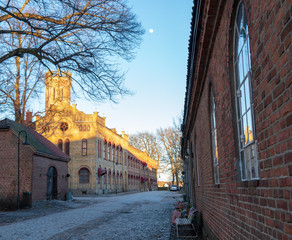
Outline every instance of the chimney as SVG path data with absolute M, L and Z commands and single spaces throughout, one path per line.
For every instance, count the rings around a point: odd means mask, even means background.
M 26 118 L 25 123 L 28 124 L 32 123 L 32 112 L 28 110 L 26 113 Z

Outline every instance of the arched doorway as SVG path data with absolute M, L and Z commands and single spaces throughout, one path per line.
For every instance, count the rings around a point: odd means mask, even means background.
M 58 195 L 57 180 L 57 172 L 56 168 L 52 166 L 52 167 L 49 168 L 47 174 L 47 192 L 46 197 L 47 195 L 47 200 L 56 199 L 57 199 Z

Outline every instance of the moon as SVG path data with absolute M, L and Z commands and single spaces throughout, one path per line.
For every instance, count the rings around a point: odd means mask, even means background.
M 149 33 L 151 33 L 151 34 L 155 31 L 152 29 L 153 28 L 149 29 Z

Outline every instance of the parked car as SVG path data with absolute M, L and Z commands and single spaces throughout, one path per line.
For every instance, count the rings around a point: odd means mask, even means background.
M 170 187 L 170 191 L 177 191 L 178 189 L 177 185 L 171 185 Z

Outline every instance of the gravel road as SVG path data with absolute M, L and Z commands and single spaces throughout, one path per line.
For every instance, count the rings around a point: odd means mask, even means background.
M 52 239 L 56 240 L 61 239 L 79 240 L 84 239 L 131 239 L 135 240 L 144 239 L 170 239 L 170 215 L 174 208 L 173 205 L 177 200 L 181 200 L 181 194 L 176 192 L 162 191 L 151 191 L 147 192 L 115 195 L 76 197 L 72 202 L 56 201 L 38 203 L 34 208 L 30 209 L 13 212 L 0 212 L 0 239 L 17 239 L 21 240 L 28 239 Z

